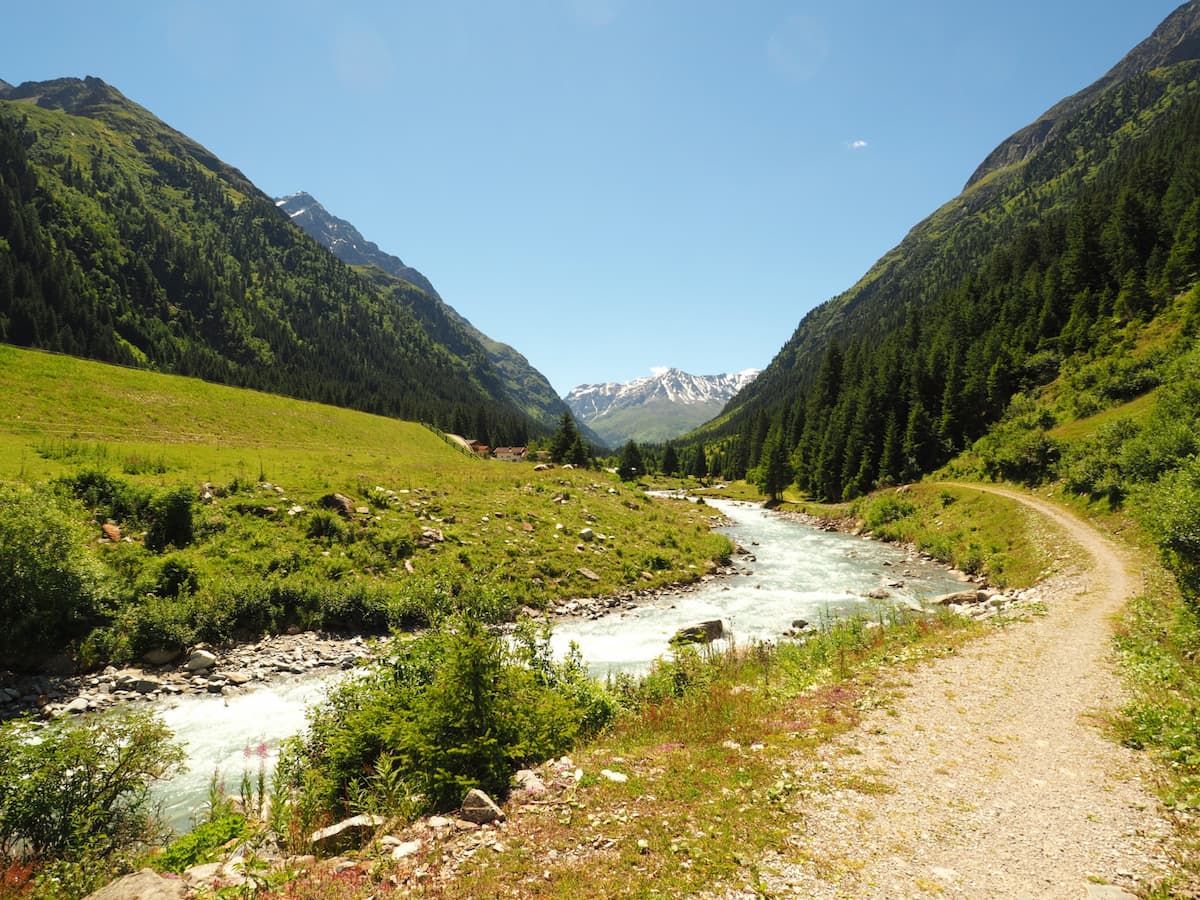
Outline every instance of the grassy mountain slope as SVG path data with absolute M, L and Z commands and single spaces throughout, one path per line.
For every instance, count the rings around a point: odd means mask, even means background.
M 1200 25 L 1200 4 L 1192 2 L 1178 9 L 1158 31 L 1096 85 L 1061 104 L 1043 118 L 1053 126 L 1022 131 L 988 159 L 961 195 L 918 224 L 898 247 L 884 256 L 854 288 L 809 313 L 765 372 L 692 440 L 706 442 L 720 472 L 737 478 L 761 465 L 765 447 L 781 445 L 800 486 L 815 495 L 835 500 L 927 472 L 978 438 L 1002 413 L 1014 393 L 1051 381 L 1064 367 L 1119 353 L 1120 333 L 1130 322 L 1149 322 L 1196 278 L 1200 257 L 1196 220 L 1200 212 L 1200 63 L 1194 57 Z M 1113 387 L 1109 401 L 1127 399 L 1136 379 Z
M 391 290 L 387 296 L 299 231 L 242 174 L 96 78 L 25 84 L 6 91 L 0 105 L 0 340 L 130 365 L 143 366 L 449 426 L 458 418 L 483 422 L 495 438 L 522 442 L 535 423 L 496 392 L 495 373 L 484 354 L 460 358 L 428 333 Z

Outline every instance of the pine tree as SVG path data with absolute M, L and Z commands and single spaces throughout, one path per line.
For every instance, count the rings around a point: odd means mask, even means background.
M 664 475 L 671 477 L 677 474 L 679 468 L 679 464 L 676 452 L 673 444 L 667 443 L 665 447 L 662 459 L 661 468 Z
M 697 445 L 696 455 L 693 461 L 691 474 L 698 479 L 703 479 L 707 477 L 708 473 L 708 465 L 703 444 Z
M 623 446 L 617 473 L 620 478 L 625 481 L 632 481 L 645 473 L 644 465 L 640 451 L 636 443 L 631 439 Z
M 573 447 L 579 437 L 572 414 L 568 411 L 564 411 L 561 417 L 559 427 L 552 439 L 550 447 L 551 460 L 556 463 L 568 462 Z
M 756 470 L 757 475 L 756 482 L 760 492 L 766 494 L 773 503 L 780 500 L 785 489 L 792 479 L 790 462 L 784 439 L 782 426 L 775 426 L 769 432 L 761 450 L 761 464 Z

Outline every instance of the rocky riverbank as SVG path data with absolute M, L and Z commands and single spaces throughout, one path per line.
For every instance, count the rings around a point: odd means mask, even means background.
M 48 718 L 108 709 L 126 702 L 148 702 L 186 694 L 224 694 L 250 689 L 274 679 L 331 669 L 349 669 L 373 653 L 369 641 L 360 636 L 348 637 L 307 632 L 293 635 L 280 635 L 222 650 L 199 644 L 187 654 L 164 652 L 149 655 L 142 666 L 108 667 L 97 673 L 71 676 L 19 675 L 8 672 L 0 673 L 0 720 L 32 712 Z
M 159 651 L 147 655 L 139 666 L 108 667 L 99 672 L 76 675 L 34 675 L 0 672 L 0 722 L 28 713 L 48 718 L 99 711 L 127 702 L 149 702 L 187 694 L 229 694 L 252 689 L 278 679 L 331 669 L 348 669 L 374 655 L 377 643 L 389 640 L 311 632 L 270 636 L 255 642 L 220 648 L 200 644 L 186 652 Z M 737 566 L 714 566 L 694 580 L 651 589 L 559 602 L 545 612 L 525 608 L 524 614 L 555 619 L 596 618 L 632 609 L 642 604 L 662 601 L 666 597 L 697 590 L 712 579 L 737 573 Z

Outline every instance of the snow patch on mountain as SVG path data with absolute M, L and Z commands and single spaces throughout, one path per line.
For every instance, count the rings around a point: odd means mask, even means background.
M 651 375 L 625 383 L 612 382 L 580 385 L 571 390 L 564 399 L 576 417 L 612 442 L 622 440 L 629 436 L 660 440 L 662 422 L 667 410 L 673 410 L 671 436 L 681 434 L 718 414 L 727 402 L 758 375 L 760 370 L 750 369 L 730 374 L 697 376 L 672 367 L 653 367 Z M 643 412 L 646 418 L 658 419 L 660 428 L 654 429 L 641 420 Z

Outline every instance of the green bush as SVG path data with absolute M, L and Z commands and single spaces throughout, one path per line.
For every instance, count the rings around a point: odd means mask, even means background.
M 59 720 L 36 730 L 36 740 L 31 740 L 30 722 L 20 721 L 0 725 L 0 829 L 0 858 L 30 859 L 100 857 L 157 841 L 162 834 L 151 814 L 149 791 L 151 783 L 170 776 L 181 767 L 185 755 L 165 727 L 147 711 L 130 709 L 74 721 Z
M 1165 562 L 1176 575 L 1185 598 L 1195 605 L 1200 599 L 1200 460 L 1193 458 L 1187 467 L 1168 474 L 1155 484 L 1138 491 L 1135 498 L 1135 504 L 1141 519 L 1155 538 Z
M 247 831 L 245 817 L 239 814 L 226 814 L 217 818 L 200 823 L 191 831 L 175 839 L 152 861 L 153 867 L 159 871 L 181 873 L 190 867 L 214 861 L 220 858 L 222 848 L 230 841 L 246 836 Z
M 143 525 L 152 500 L 151 492 L 122 479 L 113 477 L 100 470 L 88 469 L 60 479 L 56 482 L 82 502 L 85 507 L 91 511 L 97 522 L 102 523 L 110 519 L 116 522 L 133 525 Z
M 87 535 L 79 520 L 83 518 L 82 509 L 61 506 L 49 493 L 20 486 L 0 485 L 0 623 L 0 665 L 22 669 L 88 631 L 105 593 L 99 568 L 86 549 Z
M 510 775 L 518 767 L 568 751 L 579 733 L 603 727 L 615 711 L 615 706 L 585 674 L 577 657 L 560 664 L 550 658 L 547 634 L 522 631 L 511 645 L 490 631 L 474 615 L 458 614 L 445 621 L 441 628 L 401 644 L 390 658 L 380 662 L 366 678 L 343 684 L 312 715 L 307 733 L 284 748 L 278 771 L 300 808 L 317 804 L 338 813 L 351 804 L 380 809 L 388 797 L 405 798 L 405 805 L 425 810 L 455 808 L 470 787 L 479 787 L 499 797 L 506 792 Z
M 864 525 L 869 529 L 874 530 L 880 527 L 911 515 L 916 509 L 915 505 L 910 501 L 894 494 L 884 494 L 873 499 L 868 502 L 863 512 Z
M 195 499 L 195 492 L 187 486 L 179 486 L 153 498 L 148 508 L 148 526 L 145 544 L 148 549 L 160 551 L 170 546 L 183 548 L 191 544 L 194 538 L 194 522 L 193 507 Z

